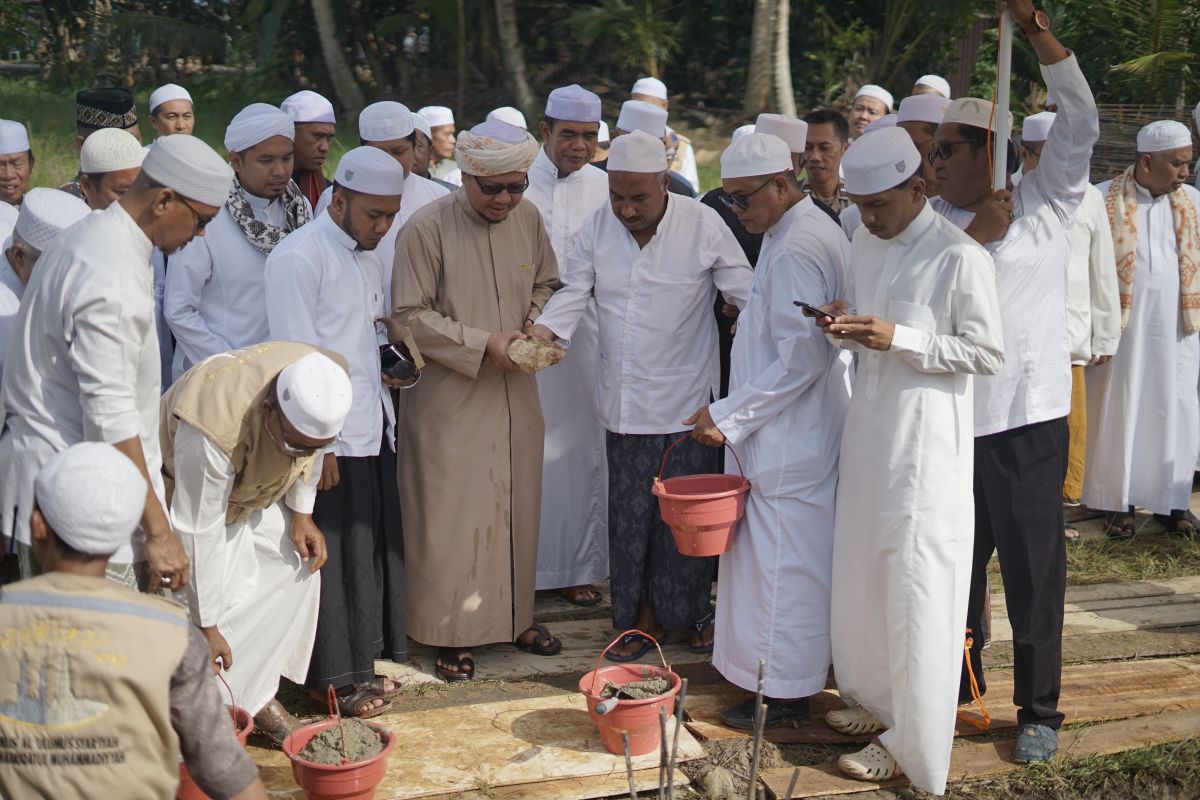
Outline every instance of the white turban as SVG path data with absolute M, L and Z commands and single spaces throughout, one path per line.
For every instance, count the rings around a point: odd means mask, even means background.
M 82 145 L 80 156 L 80 171 L 86 174 L 103 173 L 140 167 L 147 152 L 134 136 L 126 130 L 117 128 L 105 128 L 96 131 L 89 136 Z
M 253 103 L 242 110 L 232 119 L 227 128 L 224 139 L 224 146 L 231 153 L 244 151 L 274 136 L 282 136 L 294 141 L 294 124 L 291 116 L 279 108 L 265 103 Z
M 524 114 L 519 110 L 511 106 L 502 106 L 491 111 L 486 115 L 486 120 L 491 121 L 499 120 L 511 124 L 524 130 L 528 130 L 528 126 Z
M 949 83 L 944 77 L 934 74 L 920 76 L 913 86 L 924 86 L 932 89 L 938 94 L 947 99 L 951 99 L 951 88 Z
M 181 86 L 172 83 L 168 83 L 156 89 L 149 97 L 148 106 L 152 115 L 159 106 L 167 102 L 178 100 L 185 100 L 191 103 L 192 98 L 189 92 Z
M 892 94 L 882 87 L 874 84 L 868 84 L 861 87 L 855 95 L 855 99 L 862 97 L 868 97 L 878 100 L 886 105 L 889 112 L 893 109 L 894 98 Z
M 55 454 L 46 462 L 35 478 L 34 490 L 37 506 L 53 531 L 65 544 L 82 553 L 99 556 L 112 554 L 128 543 L 142 516 L 149 486 L 131 459 L 109 444 L 97 442 L 81 442 Z
M 457 164 L 463 173 L 479 176 L 492 176 L 515 172 L 527 172 L 536 157 L 539 147 L 535 139 L 527 132 L 517 127 L 498 120 L 484 122 L 458 135 L 455 150 Z

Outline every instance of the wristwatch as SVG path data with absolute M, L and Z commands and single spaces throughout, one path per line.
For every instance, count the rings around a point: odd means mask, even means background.
M 1023 32 L 1027 35 L 1031 35 L 1038 32 L 1050 31 L 1050 19 L 1047 13 L 1043 10 L 1036 10 L 1028 24 L 1022 27 Z

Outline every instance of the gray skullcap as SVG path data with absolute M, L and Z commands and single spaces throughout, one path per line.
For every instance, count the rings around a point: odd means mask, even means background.
M 143 172 L 151 178 L 185 197 L 210 206 L 220 206 L 225 203 L 232 187 L 234 173 L 228 163 L 199 138 L 186 134 L 174 134 L 157 138 L 147 154 L 142 165 Z
M 557 120 L 589 123 L 601 121 L 602 108 L 599 96 L 577 84 L 573 84 L 555 89 L 549 93 L 545 108 L 546 117 Z
M 358 120 L 359 136 L 365 142 L 380 142 L 406 138 L 414 132 L 417 115 L 413 114 L 405 105 L 394 101 L 385 100 L 369 104 L 360 114 Z
M 129 542 L 141 519 L 147 498 L 148 484 L 131 459 L 109 444 L 97 442 L 80 442 L 57 453 L 48 460 L 35 477 L 34 490 L 37 506 L 51 528 L 64 543 L 79 552 L 91 555 L 110 555 Z

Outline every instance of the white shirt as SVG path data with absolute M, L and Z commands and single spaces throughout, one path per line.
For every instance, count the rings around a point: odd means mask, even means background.
M 984 436 L 1068 415 L 1071 399 L 1070 357 L 1067 324 L 1067 267 L 1070 255 L 1070 227 L 1086 192 L 1092 148 L 1099 135 L 1098 114 L 1092 94 L 1073 54 L 1057 64 L 1042 67 L 1044 80 L 1059 102 L 1057 119 L 1044 146 L 1038 168 L 1024 177 L 1014 191 L 1015 218 L 1003 239 L 986 246 L 995 262 L 996 285 L 1003 322 L 1005 362 L 999 374 L 979 376 L 975 388 L 975 436 Z M 934 209 L 965 230 L 975 215 L 953 206 L 940 197 L 930 201 Z
M 1113 240 L 1104 197 L 1096 187 L 1089 185 L 1083 201 L 1079 207 L 1071 233 L 1071 252 L 1068 274 L 1068 331 L 1073 365 L 1085 365 L 1097 356 L 1110 356 L 1116 353 L 1121 332 L 1121 312 Z
M 853 242 L 854 234 L 861 225 L 861 211 L 856 204 L 852 203 L 841 211 L 839 215 L 840 224 L 848 240 Z
M 598 208 L 605 206 L 608 200 L 608 179 L 606 173 L 593 165 L 588 164 L 562 178 L 558 177 L 558 168 L 542 148 L 538 153 L 528 173 L 529 185 L 524 198 L 535 205 L 541 213 L 546 229 L 554 250 L 564 262 L 571 250 L 583 221 Z
M 205 230 L 205 236 L 199 237 L 170 257 L 167 271 L 163 307 L 164 315 L 176 339 L 173 379 L 178 379 L 187 369 L 211 355 L 263 342 L 269 338 L 263 278 L 267 256 L 249 242 L 224 205 L 219 212 Z M 285 220 L 282 199 L 269 200 L 246 194 L 255 218 L 276 226 L 283 226 Z
M 106 209 L 89 215 L 72 227 L 70 236 L 59 238 L 42 254 L 28 284 L 6 352 L 0 406 L 6 429 L 0 436 L 0 531 L 28 544 L 28 517 L 32 508 L 33 482 L 38 469 L 55 453 L 79 441 L 119 442 L 139 436 L 153 487 L 161 500 L 163 493 L 159 439 L 159 403 L 161 380 L 157 337 L 155 333 L 150 241 L 118 202 Z M 131 563 L 137 554 L 127 545 L 111 559 L 117 563 Z
M 6 254 L 12 239 L 7 239 L 0 251 L 0 378 L 2 378 L 4 362 L 4 351 L 9 340 L 25 287 L 20 280 L 8 259 Z
M 302 342 L 339 352 L 349 364 L 353 395 L 351 409 L 342 429 L 341 439 L 330 448 L 337 456 L 362 457 L 379 455 L 385 427 L 389 444 L 394 442 L 394 410 L 389 392 L 381 380 L 380 341 L 373 320 L 388 315 L 390 300 L 380 260 L 372 254 L 358 249 L 355 241 L 326 213 L 289 235 L 274 249 L 265 266 L 266 312 L 270 339 Z
M 0 201 L 0 241 L 8 239 L 11 235 L 19 215 L 19 210 L 14 206 L 6 202 Z M 9 244 L 5 244 L 6 250 Z
M 671 194 L 653 239 L 642 249 L 609 207 L 599 208 L 584 221 L 561 278 L 565 285 L 549 301 L 538 321 L 568 342 L 593 295 L 598 313 L 600 334 L 597 410 L 602 424 L 612 432 L 626 434 L 660 434 L 684 430 L 682 421 L 719 394 L 719 370 L 716 321 L 711 311 L 718 291 L 740 308 L 745 306 L 754 275 L 740 246 L 716 211 L 693 199 Z

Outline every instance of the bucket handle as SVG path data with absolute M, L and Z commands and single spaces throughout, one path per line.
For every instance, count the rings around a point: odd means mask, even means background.
M 678 445 L 692 436 L 689 434 L 685 434 L 670 444 L 664 454 L 659 473 L 655 480 L 656 483 L 661 483 L 668 458 L 672 450 Z M 739 472 L 744 479 L 744 470 L 736 452 L 729 442 L 725 440 L 724 445 L 732 453 L 739 468 Z
M 225 688 L 231 700 L 231 707 L 236 710 L 238 707 L 234 695 L 230 686 L 226 680 L 220 672 L 217 672 L 216 675 Z
M 598 678 L 601 661 L 606 653 L 621 641 L 627 635 L 636 633 L 645 637 L 653 643 L 657 649 L 665 669 L 672 671 L 670 666 L 666 661 L 660 645 L 656 638 L 638 629 L 630 629 L 622 633 L 605 647 L 601 652 L 597 659 L 594 670 L 592 672 L 593 677 L 591 689 L 592 693 L 595 694 L 596 686 L 596 682 Z

